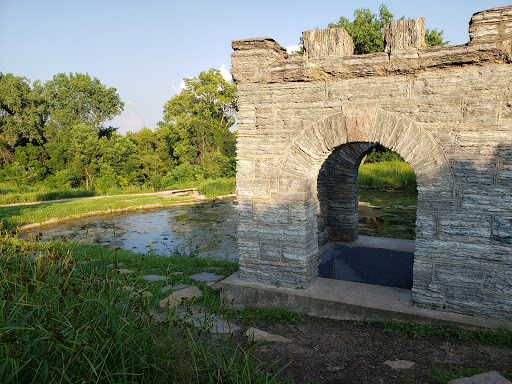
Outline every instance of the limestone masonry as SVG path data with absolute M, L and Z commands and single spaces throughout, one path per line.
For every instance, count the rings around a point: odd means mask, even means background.
M 238 124 L 237 192 L 239 208 L 238 233 L 241 279 L 293 287 L 306 287 L 317 278 L 318 246 L 330 241 L 351 241 L 357 237 L 357 173 L 361 158 L 378 143 L 400 153 L 417 175 L 418 196 L 412 304 L 457 312 L 512 320 L 512 5 L 475 13 L 469 25 L 470 42 L 466 45 L 425 47 L 423 18 L 397 21 L 383 27 L 385 52 L 353 56 L 353 42 L 344 29 L 306 31 L 303 35 L 305 54 L 290 54 L 270 37 L 233 41 L 232 74 L 237 84 L 239 105 Z

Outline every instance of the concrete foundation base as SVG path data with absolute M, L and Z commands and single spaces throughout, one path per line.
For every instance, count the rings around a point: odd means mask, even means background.
M 387 321 L 394 320 L 436 325 L 454 325 L 459 327 L 471 329 L 480 328 L 489 328 L 493 329 L 502 328 L 512 330 L 512 322 L 503 320 L 476 317 L 460 314 L 416 307 L 410 304 L 411 300 L 411 290 L 320 278 L 306 289 L 294 289 L 256 283 L 240 279 L 237 272 L 219 283 L 221 291 L 221 300 L 225 309 L 264 308 L 270 309 L 277 308 L 319 317 L 343 320 L 366 321 Z

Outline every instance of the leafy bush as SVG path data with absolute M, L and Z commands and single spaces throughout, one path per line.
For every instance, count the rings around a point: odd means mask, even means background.
M 364 163 L 374 163 L 386 161 L 386 162 L 405 161 L 400 155 L 385 147 L 379 144 L 371 150 L 367 155 L 365 159 Z
M 212 180 L 207 180 L 202 182 L 198 187 L 198 192 L 206 196 L 211 197 L 227 195 L 235 193 L 236 189 L 236 178 L 232 177 L 230 178 L 224 178 Z

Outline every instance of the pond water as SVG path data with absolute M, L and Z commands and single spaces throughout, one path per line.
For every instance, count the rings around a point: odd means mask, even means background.
M 162 209 L 89 217 L 23 231 L 19 237 L 35 236 L 42 232 L 42 241 L 65 239 L 79 241 L 88 244 L 115 247 L 131 250 L 138 253 L 151 253 L 168 256 L 176 250 L 187 253 L 196 252 L 201 257 L 236 260 L 238 256 L 236 233 L 237 214 L 235 198 L 229 198 L 185 206 L 178 206 Z M 415 209 L 381 202 L 385 198 L 396 199 L 398 195 L 378 195 L 377 198 L 364 196 L 365 202 L 359 208 L 360 221 L 359 230 L 360 235 L 414 239 Z
M 190 205 L 169 207 L 165 209 L 150 210 L 89 217 L 61 223 L 45 226 L 22 232 L 19 237 L 35 236 L 42 232 L 42 241 L 59 240 L 63 237 L 70 241 L 79 241 L 86 244 L 115 247 L 131 250 L 138 253 L 147 253 L 151 252 L 159 255 L 170 256 L 175 250 L 186 253 L 197 252 L 200 257 L 237 260 L 238 256 L 236 241 L 236 204 L 233 198 Z

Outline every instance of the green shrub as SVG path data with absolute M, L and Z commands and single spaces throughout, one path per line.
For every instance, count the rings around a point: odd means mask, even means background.
M 393 151 L 379 144 L 371 150 L 367 155 L 365 159 L 365 163 L 373 163 L 387 161 L 387 162 L 402 161 L 403 163 L 404 159 L 400 155 Z
M 235 193 L 236 189 L 236 178 L 232 177 L 230 178 L 223 178 L 212 180 L 206 180 L 202 182 L 198 187 L 198 192 L 206 196 L 211 197 L 227 195 Z

